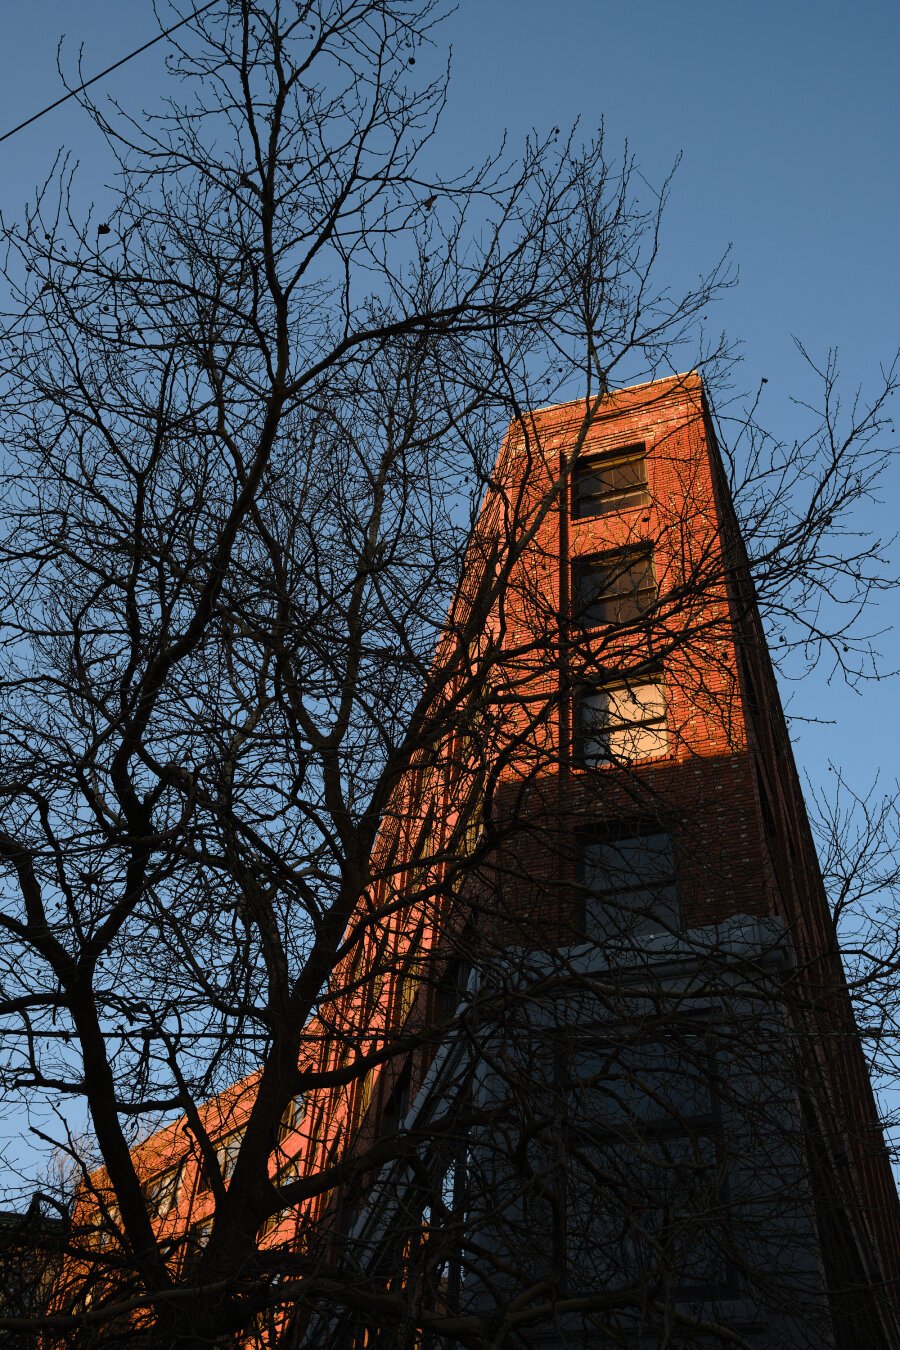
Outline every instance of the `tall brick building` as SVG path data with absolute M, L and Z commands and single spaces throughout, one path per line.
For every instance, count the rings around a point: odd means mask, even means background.
M 509 430 L 435 661 L 441 732 L 421 747 L 385 814 L 371 873 L 343 958 L 304 1041 L 313 1086 L 286 1118 L 271 1167 L 275 1181 L 350 1163 L 317 1197 L 274 1218 L 261 1245 L 293 1252 L 360 1295 L 283 1309 L 268 1334 L 290 1346 L 449 1346 L 475 1344 L 564 1346 L 900 1347 L 900 1213 L 758 611 L 702 385 L 694 373 L 532 413 Z M 135 1153 L 160 1229 L 202 1246 L 214 1217 L 212 1191 L 180 1121 Z M 226 1184 L 254 1088 L 251 1078 L 208 1106 L 204 1117 Z

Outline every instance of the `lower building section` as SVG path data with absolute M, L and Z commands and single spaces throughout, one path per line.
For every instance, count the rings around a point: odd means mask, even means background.
M 738 917 L 719 927 L 607 944 L 544 955 L 514 954 L 470 983 L 458 1034 L 442 1046 L 403 1122 L 411 1157 L 391 1165 L 358 1197 L 341 1245 L 340 1274 L 350 1287 L 385 1293 L 386 1318 L 377 1324 L 347 1314 L 294 1322 L 289 1339 L 297 1347 L 427 1347 L 446 1350 L 475 1344 L 542 1347 L 632 1347 L 636 1350 L 739 1346 L 752 1350 L 850 1350 L 898 1345 L 889 1303 L 872 1299 L 873 1271 L 866 1272 L 866 1326 L 849 1317 L 858 1276 L 857 1216 L 839 1186 L 821 1125 L 803 1105 L 816 1095 L 801 1009 L 794 1005 L 791 951 L 778 924 Z M 390 1293 L 401 1293 L 405 1316 L 392 1322 Z

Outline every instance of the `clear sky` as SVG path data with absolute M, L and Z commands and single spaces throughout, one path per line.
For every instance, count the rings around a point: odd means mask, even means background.
M 517 143 L 530 128 L 566 127 L 578 118 L 589 134 L 603 117 L 611 149 L 626 140 L 654 183 L 684 153 L 672 200 L 665 257 L 675 283 L 698 274 L 731 244 L 742 281 L 718 306 L 721 325 L 745 346 L 747 387 L 767 376 L 765 418 L 787 438 L 798 425 L 790 396 L 811 391 L 790 338 L 797 334 L 816 356 L 837 344 L 848 387 L 869 380 L 900 343 L 898 116 L 900 7 L 895 0 L 554 0 L 461 0 L 444 33 L 454 52 L 451 97 L 438 148 L 449 167 L 484 156 L 506 130 Z M 61 93 L 55 62 L 57 41 L 64 33 L 63 60 L 72 72 L 82 43 L 86 76 L 111 62 L 156 32 L 150 0 L 8 0 L 3 7 L 4 42 L 0 58 L 0 133 Z M 808 715 L 837 720 L 834 727 L 796 728 L 800 764 L 821 781 L 829 755 L 843 764 L 852 782 L 863 787 L 880 767 L 889 784 L 896 773 L 898 679 L 849 695 L 818 678 L 793 691 L 793 706 Z M 71 103 L 0 146 L 0 207 L 14 215 L 61 145 L 83 163 L 83 191 L 103 202 L 104 163 L 95 132 Z M 155 47 L 99 86 L 132 106 L 154 104 L 161 86 L 161 46 Z M 891 534 L 900 520 L 900 472 L 894 472 L 872 526 Z M 900 603 L 895 592 L 873 616 L 873 628 L 898 624 Z M 900 641 L 885 637 L 886 665 L 900 666 Z
M 514 144 L 532 127 L 568 126 L 578 118 L 587 134 L 604 118 L 611 149 L 628 140 L 651 182 L 658 182 L 680 152 L 683 156 L 670 208 L 665 263 L 675 283 L 697 274 L 731 244 L 741 283 L 718 305 L 721 324 L 745 345 L 747 387 L 767 376 L 765 413 L 772 426 L 787 437 L 798 424 L 789 397 L 811 391 L 791 340 L 795 333 L 817 356 L 836 343 L 848 387 L 868 379 L 900 343 L 900 305 L 898 132 L 900 128 L 900 5 L 891 0 L 754 0 L 553 0 L 463 0 L 443 31 L 454 52 L 451 98 L 437 150 L 447 165 L 478 159 L 508 130 Z M 0 131 L 59 95 L 55 47 L 63 34 L 63 60 L 71 73 L 82 45 L 85 74 L 92 74 L 155 32 L 151 0 L 33 0 L 4 7 L 4 43 L 0 61 Z M 800 757 L 818 776 L 829 754 L 843 761 L 860 784 L 880 765 L 893 774 L 895 683 L 848 696 L 819 682 L 801 695 L 817 716 L 838 717 L 837 727 L 800 731 Z M 97 136 L 72 103 L 0 146 L 0 206 L 14 214 L 61 145 L 68 147 L 83 164 L 82 190 L 102 201 L 105 166 Z M 132 106 L 154 104 L 161 86 L 161 46 L 156 46 L 99 86 Z M 900 472 L 885 486 L 888 500 L 877 524 L 890 533 L 899 513 Z M 897 622 L 900 603 L 894 597 L 873 616 L 877 628 Z M 900 643 L 886 639 L 887 664 L 900 665 Z

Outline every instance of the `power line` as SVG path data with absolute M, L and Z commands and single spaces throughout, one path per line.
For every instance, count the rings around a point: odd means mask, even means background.
M 24 129 L 90 86 L 122 66 L 212 7 L 216 0 L 208 0 L 189 14 L 142 45 L 41 110 L 0 136 L 0 143 Z

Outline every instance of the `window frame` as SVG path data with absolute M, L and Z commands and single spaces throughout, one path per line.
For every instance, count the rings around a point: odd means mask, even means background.
M 154 1174 L 141 1183 L 141 1190 L 145 1205 L 151 1218 L 164 1219 L 176 1206 L 181 1185 L 184 1159 Z
M 217 1140 L 215 1146 L 216 1158 L 223 1182 L 226 1186 L 231 1181 L 246 1130 L 246 1125 L 232 1130 Z
M 571 559 L 571 576 L 572 617 L 575 624 L 585 631 L 607 626 L 620 627 L 643 622 L 658 600 L 658 585 L 654 565 L 654 551 L 651 544 L 640 542 L 600 553 Z M 634 566 L 646 564 L 646 575 L 650 581 L 630 589 L 615 590 L 615 581 L 629 575 Z M 592 575 L 601 577 L 605 574 L 610 585 L 589 596 L 587 582 Z M 613 611 L 617 605 L 621 608 L 630 608 L 630 612 L 597 614 L 597 606 L 605 606 Z
M 306 1115 L 306 1093 L 298 1093 L 289 1101 L 282 1114 L 277 1131 L 277 1146 L 283 1144 L 298 1128 Z
M 222 1183 L 227 1187 L 233 1173 L 246 1129 L 245 1125 L 228 1131 L 224 1134 L 216 1136 L 212 1141 L 217 1166 Z M 213 1183 L 205 1163 L 205 1158 L 202 1153 L 198 1161 L 197 1179 L 194 1193 L 199 1197 L 213 1192 Z
M 183 1241 L 180 1266 L 182 1274 L 186 1274 L 194 1269 L 210 1239 L 214 1221 L 213 1214 L 209 1214 L 204 1217 L 191 1223 L 184 1234 Z
M 657 668 L 638 676 L 630 677 L 626 674 L 600 682 L 583 685 L 577 692 L 574 701 L 573 747 L 577 764 L 586 770 L 605 766 L 618 767 L 667 758 L 672 753 L 669 720 L 669 707 L 664 673 Z M 635 696 L 636 691 L 654 686 L 661 696 L 661 714 L 643 717 L 637 720 L 610 720 L 589 735 L 588 719 L 585 714 L 589 699 L 606 693 L 613 694 L 619 690 L 626 690 L 632 705 L 642 706 Z M 659 746 L 648 753 L 623 754 L 613 751 L 611 741 L 616 732 L 625 732 L 636 736 L 641 732 L 655 727 L 660 729 Z M 604 732 L 607 740 L 606 749 L 589 749 L 592 742 L 599 742 Z
M 296 1179 L 304 1156 L 302 1150 L 295 1145 L 301 1125 L 306 1116 L 307 1100 L 305 1093 L 300 1093 L 291 1099 L 281 1116 L 276 1137 L 276 1146 L 271 1156 L 273 1180 L 279 1185 L 286 1179 Z M 295 1144 L 294 1150 L 289 1152 L 287 1146 L 290 1142 Z
M 640 441 L 579 455 L 573 467 L 571 483 L 570 513 L 572 520 L 593 519 L 609 514 L 646 508 L 651 502 L 648 479 L 646 442 Z M 643 481 L 623 487 L 588 492 L 584 492 L 583 483 L 585 479 L 618 465 L 638 461 L 643 469 Z M 623 498 L 637 494 L 639 500 L 623 502 Z M 594 509 L 584 509 L 591 502 L 596 504 Z
M 635 819 L 601 829 L 578 831 L 576 836 L 577 882 L 580 893 L 578 911 L 579 944 L 603 945 L 621 943 L 623 939 L 640 946 L 659 937 L 672 937 L 682 931 L 684 918 L 679 897 L 677 850 L 672 832 L 666 821 Z M 625 885 L 621 883 L 604 888 L 590 888 L 588 879 L 590 864 L 588 851 L 591 846 L 624 844 L 663 836 L 668 842 L 670 863 L 669 873 L 662 877 L 647 876 L 642 884 L 638 874 L 634 872 L 635 884 Z M 604 896 L 637 894 L 655 889 L 661 898 L 664 892 L 670 892 L 666 899 L 670 913 L 660 917 L 653 927 L 652 911 L 628 907 L 621 910 L 624 921 L 620 933 L 599 923 L 589 924 L 591 899 L 602 905 Z M 643 912 L 648 918 L 638 928 L 627 922 L 629 915 L 639 919 Z
M 706 1110 L 683 1112 L 676 1106 L 657 1115 L 645 1117 L 633 1112 L 626 1121 L 571 1122 L 566 1115 L 566 1136 L 575 1157 L 583 1150 L 603 1149 L 612 1146 L 633 1148 L 638 1159 L 643 1149 L 659 1145 L 665 1148 L 682 1140 L 697 1154 L 698 1146 L 705 1145 L 710 1149 L 716 1174 L 711 1196 L 722 1212 L 720 1221 L 724 1243 L 716 1254 L 721 1266 L 709 1280 L 692 1280 L 689 1275 L 676 1283 L 678 1298 L 734 1297 L 739 1287 L 739 1275 L 727 1246 L 732 1219 L 731 1211 L 730 1160 L 727 1148 L 720 1089 L 721 1069 L 718 1052 L 708 1039 L 711 1028 L 703 1017 L 685 1035 L 685 1040 L 697 1043 L 703 1059 L 699 1080 L 707 1090 L 709 1102 Z M 571 1062 L 577 1057 L 577 1047 L 556 1063 L 556 1089 L 567 1092 L 573 1090 L 569 1075 Z M 568 1234 L 572 1179 L 567 1175 L 563 1202 L 566 1213 L 567 1242 L 564 1279 L 567 1291 L 572 1293 L 577 1286 L 570 1282 L 569 1238 Z M 668 1212 L 672 1203 L 664 1201 L 660 1208 L 664 1228 L 669 1226 Z M 613 1057 L 621 1052 L 621 1043 L 610 1038 L 609 1047 Z M 623 1078 L 633 1073 L 623 1064 Z M 655 1094 L 652 1085 L 646 1094 L 652 1098 Z M 643 1209 L 648 1213 L 652 1207 L 644 1205 Z

